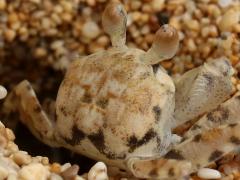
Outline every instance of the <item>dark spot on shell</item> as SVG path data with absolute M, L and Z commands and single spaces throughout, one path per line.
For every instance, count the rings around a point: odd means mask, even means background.
M 224 59 L 223 63 L 224 61 L 224 63 L 227 67 L 225 68 L 227 68 L 224 72 L 224 68 L 223 71 L 223 75 L 226 76 L 228 75 L 231 68 L 231 66 L 230 62 L 226 59 Z
M 158 177 L 158 169 L 157 168 L 153 168 L 149 173 L 149 176 L 152 178 L 154 178 Z
M 132 61 L 130 60 L 134 59 L 134 56 L 130 54 L 131 55 L 128 55 L 124 56 L 124 59 L 128 61 Z M 122 54 L 122 56 L 123 56 L 123 55 Z M 120 56 L 120 58 L 121 58 L 121 57 Z
M 156 74 L 159 68 L 160 64 L 156 64 L 152 65 L 152 66 L 154 74 Z
M 28 91 L 32 90 L 32 88 L 30 84 L 28 83 L 27 82 L 26 88 Z
M 103 109 L 105 109 L 107 107 L 108 103 L 109 100 L 106 98 L 101 98 L 103 99 L 99 99 L 96 103 L 97 105 Z
M 112 57 L 112 58 L 117 59 L 121 59 L 124 54 L 124 53 L 117 52 L 113 54 Z M 130 58 L 128 57 L 132 55 L 127 55 L 129 56 L 125 57 L 125 59 L 126 59 Z
M 177 150 L 173 149 L 169 151 L 164 157 L 167 159 L 171 159 L 184 160 L 185 159 L 179 150 Z
M 220 37 L 221 37 L 222 40 L 227 40 L 227 36 L 228 37 L 226 33 L 222 33 Z
M 232 123 L 228 125 L 229 127 L 233 128 L 239 124 L 236 123 Z
M 159 137 L 158 136 L 156 140 L 157 144 L 157 148 L 160 152 L 161 150 L 161 138 Z
M 40 105 L 36 105 L 33 110 L 35 111 L 33 112 L 39 113 L 43 110 L 42 109 Z
M 169 178 L 170 177 L 176 176 L 175 175 L 174 168 L 170 168 L 168 171 Z
M 194 125 L 193 125 L 191 129 L 194 130 L 200 129 L 201 127 L 201 126 L 196 124 Z
M 203 77 L 206 79 L 207 83 L 207 87 L 211 87 L 212 86 L 214 81 L 213 77 L 208 74 L 203 74 Z
M 239 95 L 235 97 L 236 99 L 240 100 L 240 95 Z M 239 77 L 239 79 L 240 79 L 240 78 Z
M 210 162 L 214 161 L 221 157 L 223 154 L 223 152 L 218 150 L 214 150 L 216 151 L 212 152 L 208 160 Z
M 202 136 L 201 134 L 196 134 L 198 135 L 194 136 L 193 141 L 195 142 L 199 142 L 201 140 Z
M 103 130 L 100 130 L 96 133 L 95 133 L 88 135 L 88 137 L 89 139 L 98 150 L 100 153 L 104 154 L 107 158 L 112 159 L 124 159 L 126 158 L 126 154 L 122 154 L 118 155 L 114 153 L 109 151 L 107 147 L 106 149 L 105 142 L 105 140 L 104 135 L 102 131 Z
M 238 137 L 232 136 L 231 138 L 230 136 L 230 141 L 234 144 L 239 145 L 240 143 L 240 139 Z
M 181 143 L 188 139 L 188 137 L 182 137 L 181 141 L 179 142 Z
M 92 98 L 90 94 L 86 92 L 85 93 L 81 99 L 82 102 L 87 103 L 91 103 L 92 102 Z
M 120 167 L 119 171 L 123 172 L 127 172 L 126 171 L 125 169 L 121 169 Z
M 228 71 L 224 71 L 223 74 L 223 76 L 227 76 L 228 75 Z
M 96 133 L 88 135 L 88 137 L 90 140 L 94 145 L 100 152 L 103 151 L 104 147 L 105 149 L 105 144 L 104 135 L 102 131 L 103 130 L 100 130 Z
M 65 116 L 67 116 L 67 112 L 65 107 L 63 105 L 62 107 L 61 105 L 60 110 L 63 114 Z
M 129 152 L 133 152 L 137 147 L 142 146 L 142 145 L 147 143 L 157 135 L 156 132 L 155 133 L 153 129 L 150 129 L 139 141 L 136 136 L 132 135 L 128 140 L 128 147 L 130 147 Z
M 106 150 L 102 152 L 107 158 L 112 159 L 125 159 L 126 158 L 126 154 L 122 154 L 118 155 L 112 152 L 106 151 Z
M 221 107 L 218 107 L 217 109 L 207 114 L 207 118 L 209 121 L 218 122 L 222 123 L 223 122 L 227 120 L 229 116 L 229 110 L 225 108 Z
M 145 73 L 141 74 L 139 78 L 142 80 L 143 80 L 150 76 L 150 73 L 148 72 L 143 72 Z
M 154 116 L 156 121 L 159 121 L 161 114 L 161 110 L 159 106 L 157 105 L 153 107 Z
M 85 133 L 76 126 L 76 124 L 74 124 L 71 131 L 72 131 L 72 133 L 71 138 L 66 138 L 66 137 L 64 138 L 65 142 L 73 146 L 76 145 L 78 145 L 81 141 L 82 140 L 86 137 Z

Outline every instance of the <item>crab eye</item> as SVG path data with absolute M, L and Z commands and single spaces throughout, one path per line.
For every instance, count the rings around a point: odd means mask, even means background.
M 163 60 L 172 58 L 176 53 L 178 49 L 179 43 L 179 39 L 177 30 L 173 27 L 167 24 L 166 24 L 162 26 L 161 27 L 155 34 L 155 39 L 151 47 L 143 57 L 142 59 L 144 63 L 149 64 L 156 64 Z
M 104 31 L 110 36 L 112 44 L 115 47 L 120 47 L 125 45 L 126 39 L 126 30 L 127 18 L 127 14 L 124 8 L 121 3 L 115 2 L 111 2 L 113 3 L 109 3 L 105 9 L 102 16 L 102 23 Z

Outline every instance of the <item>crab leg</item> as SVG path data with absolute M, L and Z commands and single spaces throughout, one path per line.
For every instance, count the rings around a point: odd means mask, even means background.
M 30 130 L 38 139 L 51 146 L 57 146 L 54 142 L 54 123 L 49 119 L 47 115 L 43 110 L 37 98 L 33 89 L 28 81 L 24 80 L 15 87 L 14 91 L 10 93 L 6 100 L 4 104 L 5 109 L 9 109 L 7 110 L 12 111 L 18 110 L 20 114 L 20 118 L 21 122 L 25 124 Z
M 191 171 L 191 164 L 189 161 L 183 160 L 182 161 L 173 159 L 169 159 L 159 158 L 159 159 L 155 157 L 154 159 L 130 159 L 128 162 L 128 166 L 131 171 L 135 177 L 141 178 L 152 179 L 170 179 L 168 178 L 176 179 L 174 178 L 180 179 L 189 175 Z
M 222 57 L 206 63 L 202 66 L 194 69 L 186 73 L 182 76 L 175 83 L 176 89 L 176 93 L 175 116 L 176 121 L 174 124 L 175 127 L 189 120 L 191 120 L 206 112 L 208 112 L 214 109 L 221 103 L 227 99 L 230 95 L 232 91 L 232 84 L 230 79 L 233 73 L 233 68 L 225 57 Z
M 205 131 L 218 126 L 226 124 L 240 122 L 239 112 L 240 110 L 240 92 L 237 92 L 234 96 L 225 102 L 220 105 L 214 110 L 206 114 L 199 120 L 184 134 L 184 138 L 188 138 L 197 134 L 203 131 Z
M 235 122 L 237 123 L 232 123 L 223 125 L 216 128 L 211 129 L 198 134 L 188 139 L 176 146 L 164 156 L 164 158 L 175 159 L 180 159 L 187 160 L 191 162 L 193 166 L 193 170 L 197 170 L 195 169 L 206 166 L 213 162 L 217 160 L 226 154 L 239 148 L 240 144 L 240 122 Z
M 203 132 L 192 137 L 177 145 L 161 158 L 152 160 L 143 160 L 139 159 L 132 162 L 130 168 L 132 170 L 133 174 L 139 177 L 162 179 L 167 178 L 176 178 L 183 177 L 190 173 L 195 171 L 199 168 L 206 166 L 219 159 L 228 153 L 237 149 L 240 145 L 240 122 L 236 123 L 223 125 L 222 126 Z

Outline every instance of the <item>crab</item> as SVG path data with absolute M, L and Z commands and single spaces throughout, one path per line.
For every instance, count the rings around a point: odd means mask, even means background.
M 147 52 L 134 48 L 126 47 L 126 33 L 127 15 L 122 5 L 117 2 L 110 2 L 103 13 L 102 20 L 104 30 L 110 37 L 112 45 L 110 49 L 97 52 L 88 56 L 78 58 L 71 63 L 61 84 L 57 95 L 54 120 L 50 118 L 42 108 L 30 84 L 27 80 L 22 81 L 10 94 L 5 102 L 5 106 L 12 110 L 19 110 L 22 121 L 38 139 L 53 147 L 63 147 L 96 160 L 105 162 L 110 166 L 116 167 L 135 177 L 157 179 L 185 177 L 200 168 L 208 165 L 230 152 L 236 150 L 240 143 L 240 127 L 238 114 L 240 105 L 240 93 L 231 96 L 232 90 L 231 78 L 233 74 L 233 68 L 226 57 L 219 57 L 187 72 L 175 80 L 170 77 L 159 62 L 172 58 L 177 52 L 179 44 L 178 32 L 168 24 L 163 25 L 156 33 L 153 44 Z M 173 129 L 191 120 L 195 122 L 189 130 L 181 136 L 174 134 Z

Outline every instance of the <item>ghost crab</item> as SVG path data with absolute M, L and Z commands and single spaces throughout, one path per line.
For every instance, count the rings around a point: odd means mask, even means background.
M 232 91 L 231 77 L 233 73 L 233 69 L 227 59 L 223 57 L 218 58 L 186 73 L 174 82 L 162 67 L 158 63 L 163 60 L 173 57 L 178 49 L 179 40 L 177 31 L 169 25 L 163 25 L 157 32 L 152 46 L 147 52 L 137 49 L 129 48 L 125 45 L 126 37 L 126 25 L 127 17 L 124 9 L 120 3 L 111 3 L 106 7 L 102 18 L 104 30 L 111 37 L 112 48 L 76 60 L 71 64 L 59 89 L 56 104 L 56 118 L 51 120 L 41 107 L 28 81 L 21 82 L 8 97 L 4 105 L 12 110 L 18 108 L 22 121 L 38 139 L 51 146 L 62 146 L 76 152 L 97 160 L 103 161 L 111 166 L 115 166 L 139 178 L 154 178 L 158 179 L 183 177 L 201 167 L 205 166 L 218 159 L 227 153 L 236 149 L 240 143 L 240 127 L 237 114 L 240 103 L 240 97 L 238 93 L 227 101 Z M 194 118 L 199 119 L 182 138 L 172 133 L 172 129 Z

